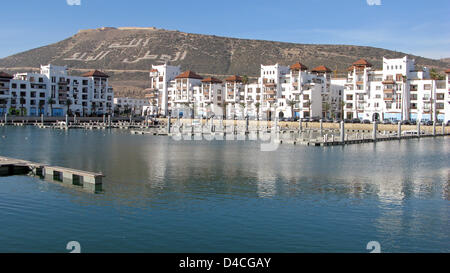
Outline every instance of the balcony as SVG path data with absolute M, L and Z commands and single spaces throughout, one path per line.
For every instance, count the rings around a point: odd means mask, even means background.
M 266 89 L 265 94 L 270 95 L 276 95 L 276 91 L 272 90 L 267 90 Z
M 394 79 L 386 79 L 381 83 L 384 84 L 395 84 L 395 83 Z

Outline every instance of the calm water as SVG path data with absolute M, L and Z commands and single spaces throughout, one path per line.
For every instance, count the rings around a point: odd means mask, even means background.
M 125 131 L 93 131 L 71 130 L 67 132 L 44 129 L 2 127 L 0 131 L 0 155 L 92 171 L 101 171 L 107 176 L 104 180 L 104 192 L 95 195 L 75 188 L 26 176 L 0 177 L 0 252 L 68 252 L 65 248 L 68 241 L 79 241 L 83 252 L 368 252 L 365 245 L 370 241 L 380 241 L 382 252 L 450 252 L 450 138 L 433 138 L 325 148 L 283 145 L 275 152 L 261 152 L 259 143 L 248 141 L 175 141 L 168 137 L 158 137 L 143 135 L 131 135 Z

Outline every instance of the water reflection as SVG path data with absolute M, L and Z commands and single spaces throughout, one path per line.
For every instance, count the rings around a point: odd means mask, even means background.
M 423 139 L 419 141 L 384 142 L 340 147 L 329 147 L 325 148 L 282 145 L 276 152 L 261 152 L 257 141 L 175 141 L 170 138 L 141 135 L 130 135 L 125 131 L 116 130 L 108 131 L 92 131 L 76 130 L 62 131 L 42 130 L 31 128 L 12 129 L 8 131 L 8 138 L 2 140 L 0 154 L 47 163 L 91 171 L 103 172 L 106 176 L 104 180 L 104 188 L 111 200 L 124 200 L 128 203 L 145 199 L 150 200 L 158 196 L 192 198 L 211 194 L 236 195 L 259 197 L 333 195 L 340 198 L 362 198 L 375 197 L 381 201 L 399 204 L 404 200 L 413 196 L 424 198 L 440 195 L 448 201 L 448 190 L 449 168 L 446 162 L 450 153 L 448 144 L 449 138 Z M 29 142 L 19 141 L 25 135 L 29 138 Z
M 341 147 L 312 147 L 281 145 L 276 152 L 261 152 L 259 143 L 254 141 L 175 141 L 170 138 L 144 135 L 133 135 L 121 130 L 99 131 L 70 130 L 66 132 L 31 128 L 0 128 L 0 134 L 9 136 L 0 140 L 0 155 L 91 171 L 104 173 L 103 193 L 99 195 L 88 194 L 66 187 L 58 187 L 43 181 L 37 182 L 40 199 L 35 201 L 43 211 L 48 209 L 40 200 L 48 195 L 55 195 L 55 203 L 62 202 L 62 210 L 86 218 L 66 220 L 73 224 L 98 222 L 98 236 L 107 236 L 113 242 L 134 246 L 144 238 L 161 238 L 157 246 L 147 245 L 148 249 L 159 251 L 205 251 L 213 249 L 220 251 L 340 251 L 366 251 L 358 245 L 373 240 L 380 240 L 384 249 L 407 251 L 414 249 L 429 251 L 438 246 L 440 251 L 448 250 L 450 170 L 448 163 L 450 152 L 450 138 L 431 138 L 416 140 L 371 143 Z M 3 199 L 0 203 L 7 213 L 11 200 Z M 124 233 L 128 231 L 126 240 L 116 238 Z M 89 225 L 86 229 L 95 229 L 97 225 Z M 195 245 L 190 239 L 196 233 Z M 319 248 L 326 243 L 330 248 Z M 99 228 L 110 224 L 109 229 Z M 7 193 L 13 185 L 6 189 L 1 187 Z

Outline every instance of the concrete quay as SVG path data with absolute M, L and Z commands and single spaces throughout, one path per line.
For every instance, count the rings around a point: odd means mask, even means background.
M 50 181 L 62 182 L 63 184 L 70 185 L 80 186 L 85 190 L 92 192 L 102 191 L 102 178 L 105 176 L 101 173 L 90 172 L 79 170 L 56 166 L 51 166 L 44 164 L 23 160 L 5 157 L 0 156 L 0 176 L 5 176 L 23 174 L 32 174 Z

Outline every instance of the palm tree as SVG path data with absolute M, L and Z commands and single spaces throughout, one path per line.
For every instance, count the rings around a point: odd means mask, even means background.
M 68 97 L 66 101 L 67 111 L 66 110 L 67 115 L 69 115 L 70 109 L 71 104 L 72 106 L 72 100 L 69 98 Z
M 227 118 L 227 108 L 230 103 L 231 102 L 224 102 L 224 108 L 223 106 L 224 110 L 223 115 L 223 119 L 226 120 Z
M 40 99 L 38 107 L 39 111 L 39 115 L 43 114 L 43 110 L 45 103 L 45 101 L 41 100 Z
M 53 114 L 53 105 L 55 102 L 53 98 L 49 98 L 48 101 L 47 101 L 50 106 L 50 116 L 54 115 Z
M 340 116 L 341 120 L 344 120 L 344 109 L 345 103 L 342 99 L 340 102 L 340 109 L 341 107 L 340 111 L 341 110 Z
M 242 82 L 244 85 L 248 84 L 248 82 L 249 80 L 247 75 L 243 75 L 242 78 Z
M 291 111 L 291 118 L 294 118 L 294 107 L 296 103 L 296 101 L 294 100 L 287 100 L 286 102 L 289 107 L 290 105 Z
M 91 107 L 92 111 L 91 109 L 91 115 L 94 113 L 96 113 L 96 109 L 97 107 L 95 103 L 96 102 L 92 102 Z
M 257 119 L 259 122 L 259 115 L 260 107 L 261 103 L 260 102 L 256 102 L 255 105 L 257 113 Z
M 246 104 L 243 102 L 239 103 L 240 107 L 241 105 L 242 111 L 242 116 L 244 119 L 244 112 Z

